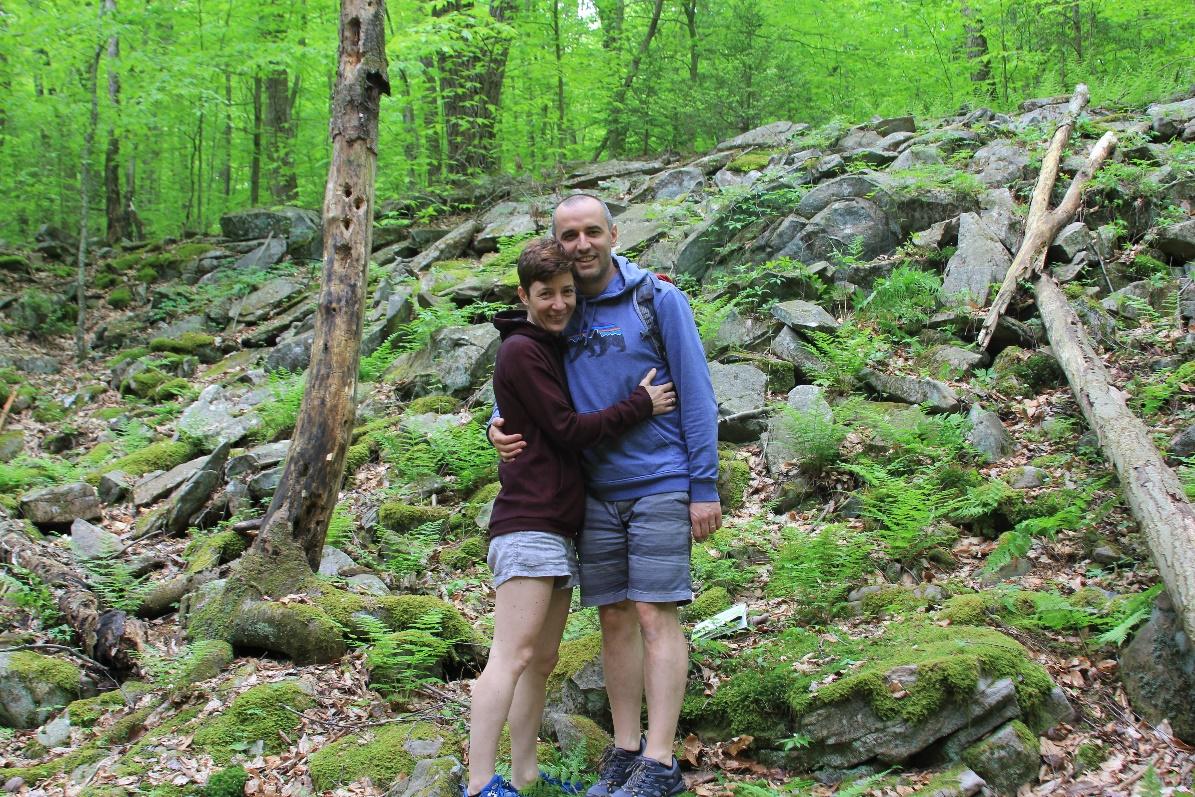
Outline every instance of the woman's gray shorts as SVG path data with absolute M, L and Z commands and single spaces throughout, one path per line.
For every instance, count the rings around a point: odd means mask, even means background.
M 628 600 L 647 603 L 689 603 L 693 597 L 690 569 L 691 527 L 688 492 L 670 492 L 621 501 L 603 501 L 591 496 L 587 497 L 585 526 L 579 542 L 581 565 L 581 601 L 584 606 L 600 606 Z
M 559 534 L 540 531 L 523 531 L 504 534 L 490 539 L 487 562 L 494 575 L 495 590 L 512 577 L 555 577 L 554 589 L 571 589 L 579 582 L 579 574 L 577 556 L 573 541 Z

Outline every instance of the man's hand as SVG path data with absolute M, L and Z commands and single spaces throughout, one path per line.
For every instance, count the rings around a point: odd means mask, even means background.
M 527 445 L 521 434 L 506 435 L 501 430 L 505 420 L 499 416 L 492 421 L 487 433 L 489 440 L 496 449 L 503 462 L 512 462 Z
M 722 514 L 720 502 L 692 502 L 689 507 L 693 539 L 698 542 L 704 541 L 722 525 Z

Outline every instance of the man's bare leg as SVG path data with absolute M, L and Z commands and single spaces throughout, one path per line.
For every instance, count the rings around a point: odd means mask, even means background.
M 535 642 L 534 654 L 518 681 L 508 716 L 510 730 L 512 767 L 511 782 L 516 789 L 521 789 L 536 781 L 539 776 L 537 753 L 538 734 L 541 726 L 544 707 L 546 682 L 558 660 L 559 645 L 567 619 L 573 589 L 554 589 L 539 638 Z
M 643 667 L 648 717 L 647 741 L 644 755 L 670 767 L 673 759 L 673 745 L 688 674 L 688 644 L 680 625 L 675 603 L 635 603 L 644 646 Z
M 625 750 L 638 752 L 641 738 L 641 716 L 644 688 L 644 650 L 638 615 L 634 603 L 625 600 L 619 603 L 598 607 L 602 633 L 602 659 L 607 693 L 610 701 L 614 731 L 614 744 Z

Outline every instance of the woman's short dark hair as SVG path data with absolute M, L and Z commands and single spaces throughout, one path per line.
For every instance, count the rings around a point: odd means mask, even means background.
M 532 241 L 526 245 L 519 256 L 517 263 L 517 271 L 520 284 L 524 290 L 528 290 L 535 281 L 545 282 L 559 274 L 571 270 L 572 262 L 553 239 L 545 237 Z

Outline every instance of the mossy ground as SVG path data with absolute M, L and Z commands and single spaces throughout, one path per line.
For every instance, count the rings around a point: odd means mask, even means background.
M 256 686 L 237 696 L 221 714 L 203 724 L 195 733 L 193 741 L 197 748 L 209 753 L 217 761 L 223 763 L 255 742 L 262 741 L 265 754 L 280 752 L 285 747 L 280 734 L 293 738 L 301 720 L 296 714 L 314 705 L 314 700 L 293 680 Z
M 32 651 L 18 651 L 10 654 L 8 669 L 10 673 L 20 676 L 30 683 L 49 683 L 63 691 L 77 694 L 80 687 L 81 671 L 77 666 L 63 659 L 39 654 Z
M 321 791 L 356 782 L 368 777 L 377 788 L 386 789 L 401 775 L 410 774 L 416 762 L 405 746 L 413 740 L 443 740 L 443 749 L 454 754 L 462 742 L 455 732 L 430 723 L 413 723 L 397 723 L 384 725 L 369 733 L 345 737 L 313 753 L 309 760 L 309 769 L 314 787 Z
M 192 443 L 186 440 L 172 440 L 166 439 L 151 443 L 144 448 L 117 459 L 104 468 L 103 472 L 120 470 L 131 476 L 138 476 L 156 470 L 169 470 L 195 456 L 199 452 Z M 85 477 L 86 482 L 96 485 L 99 481 L 102 472 L 93 472 Z

